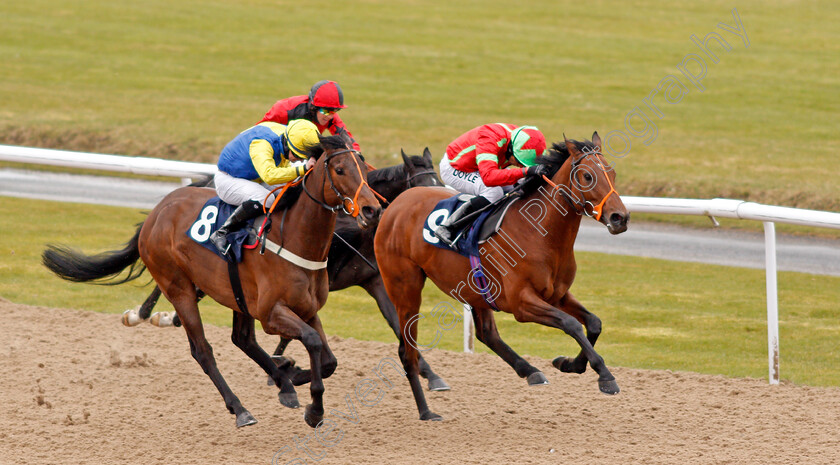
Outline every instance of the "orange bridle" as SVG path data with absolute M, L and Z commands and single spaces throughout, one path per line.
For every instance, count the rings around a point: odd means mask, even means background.
M 603 211 L 603 206 L 612 194 L 618 195 L 610 178 L 601 162 L 599 151 L 589 151 L 584 148 L 584 154 L 577 163 L 573 163 L 573 170 L 586 156 L 592 154 L 597 156 L 595 162 L 603 173 L 610 187 L 610 190 L 597 205 L 593 205 L 591 201 L 577 202 L 571 199 L 568 200 L 576 206 L 581 206 L 581 210 L 576 213 L 582 213 L 593 218 L 597 221 L 600 221 Z M 545 175 L 543 176 L 544 180 L 555 189 L 559 187 Z M 581 199 L 583 196 L 583 192 L 579 185 L 578 189 L 581 194 Z M 587 205 L 591 205 L 591 213 L 587 211 Z M 570 180 L 573 184 L 575 181 L 571 179 Z

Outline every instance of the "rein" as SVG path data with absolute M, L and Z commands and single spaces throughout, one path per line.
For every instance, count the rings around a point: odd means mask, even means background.
M 425 170 L 427 171 L 422 171 L 414 174 L 410 176 L 408 176 L 406 180 L 409 186 L 409 188 L 413 187 L 417 187 L 418 186 L 412 185 L 412 181 L 416 178 L 420 176 L 427 175 L 437 176 L 437 173 L 433 170 Z M 438 185 L 437 179 L 435 179 L 435 181 L 434 185 Z
M 312 170 L 306 172 L 303 177 L 303 190 L 311 199 L 324 208 L 334 213 L 340 211 L 354 218 L 358 216 L 361 210 L 358 206 L 358 198 L 363 187 L 367 186 L 374 193 L 381 198 L 380 195 L 371 189 L 364 177 L 357 159 L 356 154 L 360 154 L 357 150 L 345 149 L 333 153 L 325 157 L 324 164 L 327 179 L 329 179 L 332 190 L 340 200 L 340 204 L 335 206 L 331 206 L 315 198 L 309 191 L 306 186 L 306 179 Z M 346 153 L 350 153 L 354 154 L 353 159 L 360 177 L 361 182 L 355 193 L 353 199 L 343 194 L 336 188 L 329 169 L 329 161 L 337 156 Z M 325 186 L 326 179 L 322 182 Z
M 600 221 L 603 211 L 603 207 L 608 198 L 613 194 L 618 195 L 599 157 L 596 157 L 595 162 L 603 173 L 611 189 L 596 206 L 589 200 L 581 202 L 569 195 L 565 190 L 561 190 L 561 193 L 577 214 L 584 214 L 595 219 L 596 221 Z M 587 155 L 600 155 L 600 151 L 589 151 L 585 149 L 584 154 L 580 159 L 572 163 L 572 168 L 571 175 L 576 169 Z M 544 180 L 556 190 L 559 186 L 553 182 L 547 176 L 543 175 Z M 583 192 L 579 185 L 577 187 L 581 198 L 583 198 Z M 570 174 L 570 182 L 577 185 L 572 178 Z M 587 211 L 587 207 L 591 207 L 591 211 Z

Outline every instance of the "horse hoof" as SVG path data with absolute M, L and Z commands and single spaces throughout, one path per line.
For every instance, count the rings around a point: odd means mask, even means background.
M 438 377 L 439 378 L 429 379 L 428 382 L 428 391 L 448 391 L 452 389 L 442 378 Z
M 425 421 L 442 421 L 443 417 L 430 411 L 427 411 L 420 415 L 420 420 Z
M 526 378 L 528 383 L 530 386 L 541 385 L 546 385 L 550 383 L 542 372 L 537 371 L 533 373 Z
M 313 428 L 317 427 L 319 423 L 323 420 L 323 413 L 317 414 L 319 413 L 314 413 L 313 404 L 308 404 L 305 409 L 304 419 L 307 424 L 308 425 Z
M 139 315 L 139 306 L 138 308 L 126 310 L 122 315 L 122 323 L 124 326 L 131 327 L 138 325 L 146 320 L 142 319 Z
M 278 396 L 280 403 L 284 406 L 289 408 L 296 409 L 300 407 L 299 401 L 295 392 L 288 393 L 278 392 Z
M 174 326 L 173 321 L 175 314 L 168 312 L 155 312 L 148 321 L 153 325 L 159 327 L 170 327 Z
M 236 427 L 239 428 L 246 426 L 252 425 L 257 423 L 257 421 L 246 409 L 236 416 Z
M 552 361 L 552 365 L 557 369 L 565 373 L 571 373 L 582 374 L 586 369 L 586 364 L 583 365 L 582 369 L 576 367 L 574 361 L 575 359 L 568 357 L 561 356 L 556 358 Z
M 600 391 L 606 394 L 610 395 L 614 395 L 620 392 L 619 386 L 615 380 L 611 380 L 605 381 L 599 380 L 598 383 Z

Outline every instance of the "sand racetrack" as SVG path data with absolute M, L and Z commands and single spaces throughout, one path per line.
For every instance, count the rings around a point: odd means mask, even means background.
M 378 380 L 372 371 L 383 358 L 397 359 L 396 345 L 334 338 L 329 341 L 340 363 L 337 372 L 325 382 L 326 418 L 334 421 L 332 432 L 322 438 L 332 447 L 320 443 L 303 420 L 303 410 L 283 408 L 260 368 L 231 343 L 228 328 L 205 327 L 226 382 L 260 423 L 237 430 L 214 386 L 191 357 L 183 329 L 159 329 L 146 324 L 131 329 L 121 326 L 118 315 L 18 305 L 0 300 L 0 390 L 3 410 L 0 416 L 0 463 L 268 464 L 279 450 L 275 463 L 297 462 L 334 464 L 363 463 L 431 464 L 456 463 L 724 464 L 729 463 L 840 464 L 840 389 L 784 385 L 771 387 L 763 380 L 613 368 L 623 392 L 613 398 L 599 393 L 593 371 L 580 376 L 558 373 L 547 360 L 531 359 L 551 381 L 547 386 L 530 387 L 496 356 L 432 351 L 427 358 L 454 390 L 427 394 L 432 410 L 444 416 L 445 422 L 420 422 L 406 381 L 383 369 L 395 385 L 378 384 L 379 403 L 363 406 L 354 395 L 363 378 Z M 300 344 L 293 343 L 289 351 L 301 365 L 308 364 Z M 297 388 L 302 405 L 310 402 L 307 386 Z M 273 347 L 274 338 L 259 333 L 258 340 L 266 347 Z M 352 415 L 348 402 L 355 408 L 355 424 L 331 408 Z

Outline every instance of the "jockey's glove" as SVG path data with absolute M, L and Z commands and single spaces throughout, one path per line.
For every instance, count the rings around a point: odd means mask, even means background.
M 549 173 L 549 168 L 545 165 L 538 164 L 529 167 L 523 171 L 526 177 L 536 177 L 547 176 Z

